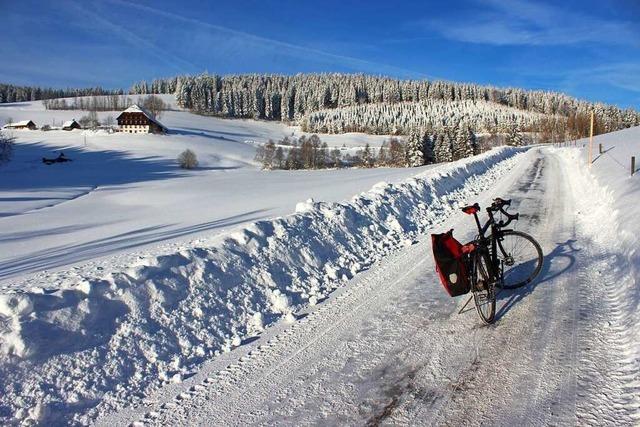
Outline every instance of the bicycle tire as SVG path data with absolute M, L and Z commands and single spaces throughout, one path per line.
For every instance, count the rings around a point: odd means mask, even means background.
M 477 252 L 474 258 L 474 273 L 472 277 L 472 291 L 477 312 L 482 321 L 486 324 L 490 324 L 494 322 L 495 318 L 496 299 L 495 288 L 495 282 L 489 273 L 487 256 Z M 479 281 L 483 281 L 482 286 Z
M 502 280 L 498 282 L 498 287 L 505 289 L 516 289 L 531 283 L 539 274 L 543 265 L 543 255 L 542 250 L 538 242 L 531 236 L 523 232 L 512 230 L 506 230 L 500 234 L 497 250 L 497 255 L 502 273 Z

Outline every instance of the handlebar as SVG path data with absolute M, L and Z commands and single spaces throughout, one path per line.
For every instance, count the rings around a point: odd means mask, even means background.
M 513 221 L 519 219 L 519 214 L 511 214 L 505 211 L 505 207 L 509 207 L 511 203 L 511 199 L 495 198 L 491 206 L 487 208 L 488 213 L 491 215 L 492 212 L 499 212 L 507 217 L 507 221 L 500 221 L 496 223 L 496 226 L 502 228 L 507 226 Z
M 496 211 L 496 212 L 501 210 L 506 206 L 510 206 L 511 202 L 511 199 L 506 200 L 500 198 L 496 198 L 488 209 L 491 209 L 492 211 Z
M 506 227 L 513 221 L 519 219 L 519 214 L 511 214 L 506 212 L 505 208 L 511 205 L 511 199 L 506 200 L 497 197 L 490 206 L 486 208 L 489 218 L 486 224 L 482 226 L 478 217 L 478 212 L 480 211 L 480 207 L 478 203 L 460 208 L 465 214 L 473 215 L 481 237 L 485 235 L 484 234 L 491 225 L 500 228 Z M 507 220 L 496 222 L 493 213 L 499 212 L 507 218 Z
M 508 226 L 513 220 L 518 220 L 519 218 L 519 213 L 512 215 L 508 213 L 502 209 L 500 209 L 500 212 L 506 216 L 508 218 L 506 222 L 504 221 L 499 221 L 496 225 L 501 228 Z

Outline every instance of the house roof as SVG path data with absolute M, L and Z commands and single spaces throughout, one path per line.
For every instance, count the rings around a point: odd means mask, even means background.
M 155 119 L 151 113 L 142 107 L 136 104 L 133 104 L 122 112 L 117 118 L 121 118 L 119 117 L 123 115 L 121 114 L 130 113 L 141 113 L 145 115 L 150 121 L 154 123 L 160 127 L 167 130 L 166 126 L 165 126 L 156 119 Z
M 28 126 L 30 122 L 31 123 L 35 125 L 35 123 L 31 120 L 24 120 L 22 121 L 16 122 L 9 124 L 4 125 L 5 128 L 13 127 L 17 127 Z
M 71 127 L 73 124 L 74 123 L 78 124 L 76 120 L 75 119 L 71 119 L 73 120 L 65 121 L 62 126 L 63 128 L 67 127 Z

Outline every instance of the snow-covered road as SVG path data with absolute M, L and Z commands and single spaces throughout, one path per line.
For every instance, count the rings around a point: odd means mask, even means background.
M 589 424 L 632 425 L 638 422 L 638 379 L 628 334 L 620 308 L 621 295 L 614 286 L 629 270 L 615 267 L 623 263 L 613 244 L 606 248 L 594 233 L 616 232 L 609 218 L 588 205 L 586 174 L 571 172 L 562 152 L 552 149 L 533 149 L 509 173 L 476 200 L 485 206 L 494 196 L 513 198 L 512 211 L 522 214 L 516 228 L 534 235 L 544 248 L 545 264 L 539 280 L 525 289 L 499 294 L 497 324 L 484 328 L 473 310 L 458 316 L 457 312 L 467 298 L 454 302 L 445 295 L 435 274 L 428 235 L 421 236 L 417 243 L 391 255 L 354 277 L 349 285 L 336 291 L 323 303 L 298 313 L 296 322 L 276 325 L 257 339 L 207 363 L 196 375 L 180 384 L 164 387 L 141 408 L 126 410 L 98 421 L 125 425 L 137 420 L 160 425 L 334 424 L 503 425 L 562 425 Z M 473 238 L 473 221 L 459 212 L 432 231 L 437 232 L 453 227 L 460 241 Z

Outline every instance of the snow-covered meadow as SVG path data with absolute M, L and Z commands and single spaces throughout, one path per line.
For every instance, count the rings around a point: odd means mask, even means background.
M 256 145 L 300 133 L 298 129 L 278 123 L 247 120 L 228 120 L 200 116 L 178 110 L 164 112 L 162 120 L 171 130 L 169 135 L 137 135 L 84 131 L 11 131 L 17 139 L 14 160 L 1 168 L 3 178 L 0 184 L 0 220 L 4 224 L 0 233 L 0 282 L 26 274 L 50 270 L 148 246 L 193 238 L 200 234 L 209 236 L 255 220 L 284 215 L 293 211 L 296 203 L 311 197 L 318 200 L 337 201 L 348 198 L 382 180 L 396 182 L 420 171 L 409 169 L 360 169 L 286 172 L 282 171 L 262 171 L 254 161 Z M 41 102 L 0 105 L 0 121 L 31 119 L 39 126 L 82 116 L 84 111 L 45 110 Z M 321 136 L 323 140 L 335 146 L 345 145 L 353 150 L 365 144 L 380 145 L 384 137 L 359 134 Z M 187 147 L 198 155 L 200 167 L 190 172 L 178 168 L 175 157 Z M 74 161 L 64 164 L 44 165 L 41 157 L 55 157 L 61 152 Z M 98 112 L 99 118 L 116 117 L 118 112 Z M 168 104 L 172 97 L 163 96 Z

